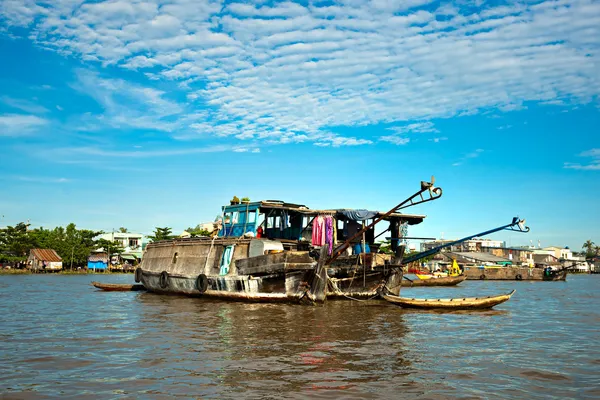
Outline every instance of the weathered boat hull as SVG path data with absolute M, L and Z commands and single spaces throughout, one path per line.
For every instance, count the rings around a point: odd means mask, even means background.
M 489 309 L 497 305 L 508 301 L 515 292 L 515 289 L 509 293 L 496 296 L 491 296 L 480 298 L 468 298 L 434 299 L 423 299 L 409 298 L 387 295 L 382 296 L 384 299 L 393 304 L 398 305 L 404 308 L 429 309 L 442 310 L 468 310 Z
M 153 243 L 148 246 L 140 268 L 136 272 L 136 281 L 140 281 L 149 292 L 255 302 L 320 303 L 325 301 L 327 277 L 324 267 L 307 252 L 283 252 L 276 254 L 265 254 L 261 251 L 257 256 L 249 257 L 251 243 L 252 239 L 228 238 L 215 238 L 217 239 L 177 240 Z M 224 270 L 222 259 L 227 248 L 230 248 L 230 262 Z
M 566 280 L 567 272 L 566 270 L 554 273 L 550 276 L 547 276 L 542 268 L 516 267 L 510 267 L 488 268 L 466 266 L 464 273 L 469 280 L 523 280 L 546 281 L 562 281 Z
M 437 286 L 455 286 L 467 279 L 466 275 L 461 275 L 459 276 L 454 276 L 438 278 L 434 278 L 423 280 L 411 280 L 413 281 L 403 280 L 402 283 L 402 287 L 421 287 L 428 286 L 426 287 Z

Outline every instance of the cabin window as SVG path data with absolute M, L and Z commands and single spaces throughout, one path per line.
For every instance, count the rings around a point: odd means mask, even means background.
M 246 219 L 246 213 L 245 211 L 241 211 L 240 213 L 239 211 L 239 218 L 237 222 L 241 224 L 245 223 Z
M 232 214 L 232 224 L 237 224 L 239 220 L 239 215 L 241 214 L 237 211 L 234 211 Z
M 256 212 L 254 211 L 252 211 L 247 214 L 247 222 L 251 224 L 254 224 L 256 221 Z
M 231 223 L 231 216 L 232 218 L 231 212 L 228 212 L 224 214 L 224 223 L 227 224 Z
M 175 264 L 177 260 L 178 256 L 178 254 L 176 251 L 173 256 L 172 263 Z

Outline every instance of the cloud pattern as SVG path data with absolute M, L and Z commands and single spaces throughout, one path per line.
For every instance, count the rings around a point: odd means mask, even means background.
M 59 0 L 39 3 L 33 0 L 0 0 L 0 20 L 6 31 L 27 27 L 30 39 L 55 52 L 143 73 L 150 80 L 175 81 L 187 95 L 188 103 L 167 100 L 165 92 L 85 72 L 78 74 L 81 86 L 96 87 L 97 100 L 104 106 L 110 123 L 161 130 L 183 140 L 212 136 L 276 143 L 310 142 L 319 146 L 365 145 L 379 141 L 406 145 L 414 133 L 438 133 L 430 120 L 478 113 L 487 109 L 512 110 L 531 102 L 568 105 L 598 103 L 600 88 L 600 2 L 588 0 L 559 0 L 474 6 L 416 0 L 397 2 L 381 0 L 348 0 L 302 3 L 280 2 L 267 5 L 207 0 L 109 0 L 105 1 Z M 382 124 L 393 129 L 378 137 L 343 137 L 333 129 L 340 126 L 364 126 Z M 142 109 L 123 109 L 112 92 L 131 88 L 127 95 L 144 105 Z M 11 115 L 0 124 L 41 124 L 42 120 L 21 120 Z

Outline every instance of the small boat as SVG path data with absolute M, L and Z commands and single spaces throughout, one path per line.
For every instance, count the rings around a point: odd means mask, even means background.
M 432 309 L 455 310 L 464 310 L 489 309 L 504 302 L 508 301 L 515 292 L 513 289 L 510 293 L 496 296 L 491 296 L 476 298 L 461 298 L 439 299 L 420 299 L 400 297 L 391 295 L 383 295 L 384 299 L 393 304 L 406 308 Z
M 145 291 L 146 289 L 144 285 L 140 284 L 125 284 L 107 283 L 103 283 L 94 281 L 94 282 L 90 283 L 95 287 L 102 290 L 107 291 Z
M 468 278 L 464 275 L 457 276 L 452 276 L 440 278 L 411 280 L 406 280 L 408 279 L 402 281 L 402 287 L 421 287 L 425 286 L 429 287 L 434 286 L 453 286 L 457 285 Z

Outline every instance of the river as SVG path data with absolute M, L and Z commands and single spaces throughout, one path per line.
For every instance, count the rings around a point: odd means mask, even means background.
M 402 288 L 403 295 L 414 297 L 459 297 L 498 294 L 517 289 L 511 300 L 490 311 L 442 313 L 404 310 L 381 301 L 360 302 L 332 301 L 320 307 L 222 302 L 138 292 L 101 292 L 88 285 L 93 279 L 105 282 L 133 282 L 133 275 L 0 275 L 0 392 L 3 398 L 27 399 L 50 398 L 149 398 L 153 399 L 182 398 L 317 398 L 524 399 L 600 398 L 600 275 L 569 275 L 566 282 L 466 281 L 453 288 Z

